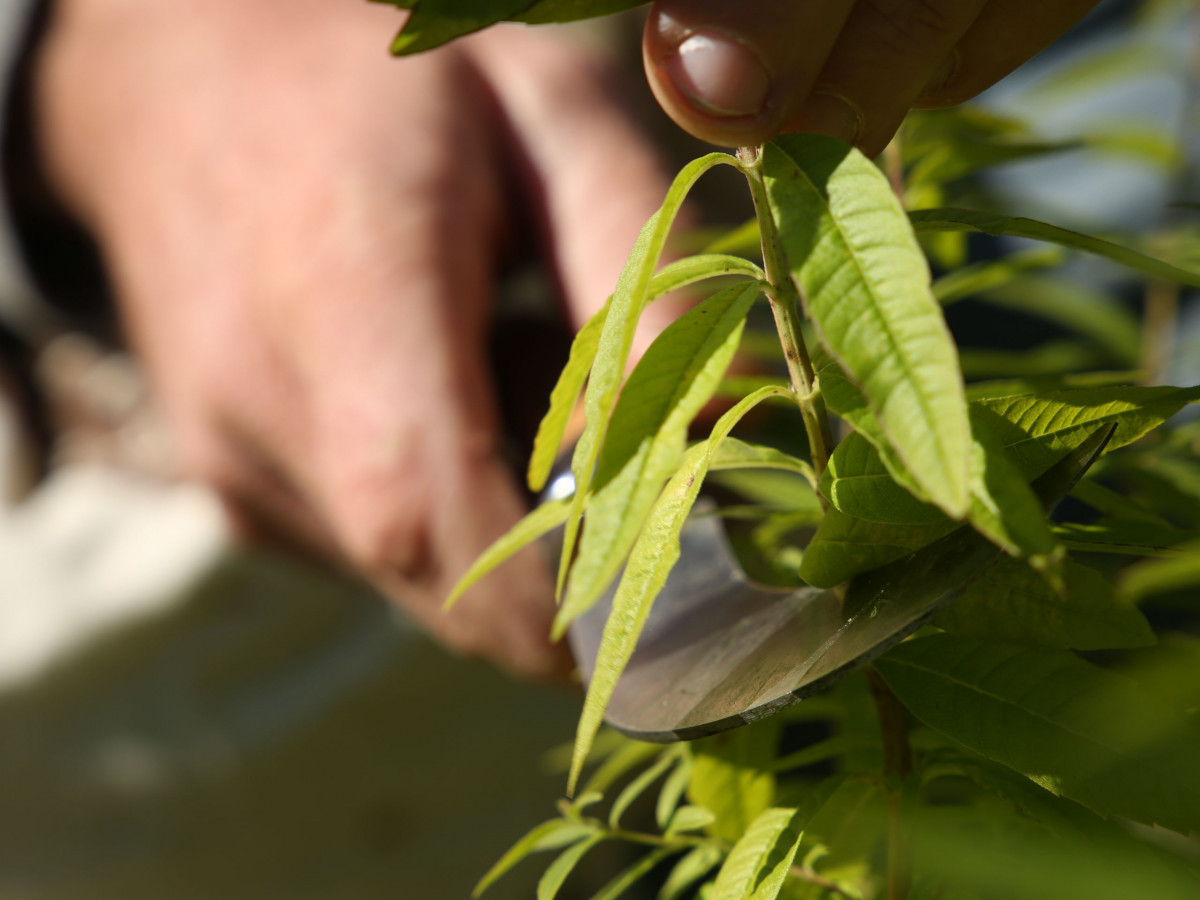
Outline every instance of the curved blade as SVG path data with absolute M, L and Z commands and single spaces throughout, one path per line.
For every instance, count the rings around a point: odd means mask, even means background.
M 750 581 L 733 555 L 717 518 L 693 515 L 681 534 L 681 556 L 652 610 L 634 654 L 616 686 L 605 718 L 614 728 L 640 740 L 663 742 L 698 738 L 757 720 L 822 690 L 866 664 L 918 629 L 1000 558 L 1001 552 L 967 526 L 901 560 L 856 577 L 849 585 L 834 590 L 770 588 Z M 1034 482 L 1033 488 L 1049 510 L 1058 504 L 1102 452 L 1115 426 L 1101 429 Z M 593 672 L 600 636 L 611 604 L 613 592 L 571 626 L 568 639 L 585 679 Z

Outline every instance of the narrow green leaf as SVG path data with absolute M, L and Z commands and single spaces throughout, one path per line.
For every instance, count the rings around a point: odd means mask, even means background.
M 1165 559 L 1150 560 L 1130 567 L 1122 573 L 1119 583 L 1120 596 L 1134 603 L 1140 603 L 1160 594 L 1189 590 L 1195 595 L 1200 595 L 1200 540 L 1181 547 L 1179 555 Z
M 1103 815 L 1115 814 L 1185 832 L 1200 827 L 1200 772 L 1194 763 L 1200 753 L 1200 727 L 1166 707 L 1125 678 L 1086 663 L 1069 652 L 1021 647 L 935 635 L 902 643 L 875 664 L 893 691 L 919 720 L 973 750 L 1025 774 L 1055 793 L 1067 796 Z
M 533 509 L 506 533 L 481 553 L 468 570 L 460 579 L 446 598 L 443 608 L 448 609 L 471 587 L 488 573 L 522 549 L 564 523 L 569 513 L 571 503 L 567 500 L 546 502 Z
M 596 833 L 594 828 L 583 823 L 561 819 L 553 819 L 538 825 L 519 840 L 504 855 L 484 876 L 475 887 L 472 893 L 472 897 L 479 897 L 489 887 L 518 863 L 532 853 L 561 848 L 587 838 Z
M 785 135 L 764 147 L 762 161 L 765 183 L 781 241 L 793 277 L 802 292 L 807 313 L 825 347 L 862 390 L 888 441 L 924 494 L 953 518 L 963 518 L 968 508 L 968 453 L 970 430 L 955 346 L 931 289 L 927 264 L 905 215 L 886 178 L 868 158 L 835 139 L 811 135 Z
M 630 771 L 650 759 L 664 752 L 663 747 L 659 745 L 625 739 L 622 746 L 599 766 L 584 785 L 583 793 L 603 793 Z
M 1003 559 L 966 589 L 965 593 L 938 617 L 935 624 L 954 635 L 1038 646 L 1082 650 L 1147 646 L 1156 642 L 1153 633 L 1145 618 L 1132 603 L 1116 598 L 1107 578 L 1094 570 L 1069 560 L 1064 568 L 1065 591 L 1061 594 L 1053 590 L 1039 574 L 1019 562 Z
M 676 762 L 679 755 L 677 752 L 666 752 L 654 764 L 637 775 L 621 792 L 613 803 L 608 819 L 609 828 L 615 829 L 619 827 L 620 819 L 629 806 L 639 798 L 654 781 L 661 777 Z
M 772 469 L 794 473 L 801 476 L 811 485 L 815 487 L 816 479 L 810 463 L 772 447 L 747 442 L 728 436 L 720 444 L 713 453 L 710 468 L 712 472 L 741 469 Z M 781 385 L 766 385 L 766 387 L 785 387 Z
M 542 490 L 557 458 L 571 413 L 581 394 L 589 372 L 595 359 L 600 336 L 611 301 L 611 296 L 603 307 L 584 324 L 573 341 L 568 359 L 551 394 L 549 408 L 539 426 L 528 468 L 528 485 L 534 493 Z M 648 290 L 647 304 L 674 291 L 703 280 L 723 276 L 741 276 L 755 280 L 762 280 L 762 269 L 746 259 L 722 254 L 705 254 L 687 257 L 667 265 L 652 277 Z
M 733 847 L 718 874 L 710 900 L 774 900 L 778 896 L 801 842 L 801 832 L 795 821 L 797 814 L 795 809 L 772 807 L 760 814 Z
M 661 830 L 666 829 L 687 788 L 690 780 L 693 762 L 690 754 L 686 753 L 679 757 L 678 763 L 667 779 L 657 798 L 655 815 L 656 823 Z
M 677 863 L 659 893 L 658 900 L 681 900 L 689 889 L 722 860 L 723 853 L 716 845 L 704 844 L 693 849 Z
M 990 260 L 970 265 L 954 270 L 939 278 L 931 285 L 934 295 L 945 307 L 960 300 L 1009 283 L 1020 275 L 1032 270 L 1057 266 L 1065 260 L 1066 255 L 1062 249 L 1055 247 L 1038 247 L 1028 250 L 1023 250 L 997 260 Z
M 627 381 L 612 417 L 611 428 L 594 474 L 595 491 L 587 505 L 587 516 L 577 558 L 572 567 L 565 600 L 555 620 L 554 633 L 558 638 L 573 619 L 590 608 L 609 586 L 622 567 L 664 482 L 676 468 L 686 446 L 688 425 L 712 395 L 736 351 L 747 312 L 760 291 L 757 285 L 740 285 L 715 294 L 668 326 L 648 349 Z
M 549 406 L 536 433 L 527 471 L 527 482 L 530 490 L 537 494 L 544 488 L 556 461 L 572 411 L 581 393 L 594 360 L 601 332 L 612 298 L 578 330 L 572 342 L 568 358 L 550 395 Z
M 662 847 L 646 855 L 614 878 L 594 896 L 592 900 L 615 900 L 664 860 L 674 854 L 682 852 L 682 847 Z
M 678 809 L 671 819 L 666 830 L 667 836 L 707 828 L 717 820 L 715 814 L 703 807 L 691 805 L 687 805 Z
M 694 762 L 688 793 L 689 801 L 712 812 L 716 818 L 710 830 L 714 836 L 729 843 L 737 841 L 760 815 L 775 801 L 776 780 L 771 768 L 782 726 L 776 719 L 765 719 L 754 725 L 720 734 L 695 742 L 693 746 Z
M 576 444 L 571 466 L 576 486 L 571 515 L 567 520 L 558 577 L 557 592 L 560 597 L 575 552 L 580 520 L 591 488 L 593 473 L 607 433 L 609 417 L 615 404 L 639 317 L 647 301 L 649 286 L 664 248 L 669 231 L 688 191 L 700 176 L 717 165 L 737 165 L 737 160 L 725 153 L 714 153 L 701 158 L 684 167 L 672 184 L 662 206 L 648 221 L 640 233 L 615 289 L 600 337 L 585 396 L 585 427 Z
M 679 535 L 698 494 L 713 451 L 747 412 L 768 397 L 790 393 L 784 389 L 771 386 L 749 396 L 729 410 L 717 421 L 708 440 L 691 448 L 653 506 L 633 548 L 613 601 L 613 607 L 604 628 L 594 670 L 577 730 L 575 749 L 568 785 L 568 794 L 572 791 L 617 682 L 632 653 L 652 604 L 680 554 Z
M 992 236 L 1007 235 L 1038 240 L 1098 255 L 1120 264 L 1159 278 L 1196 287 L 1200 285 L 1200 273 L 1180 268 L 1106 240 L 1029 218 L 1006 216 L 978 210 L 943 208 L 912 211 L 909 215 L 916 232 L 967 231 L 981 232 Z
M 566 879 L 585 854 L 605 839 L 603 834 L 593 834 L 563 851 L 546 869 L 537 886 L 537 900 L 554 900 Z

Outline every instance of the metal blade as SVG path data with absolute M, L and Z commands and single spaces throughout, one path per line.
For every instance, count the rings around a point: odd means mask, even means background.
M 832 590 L 771 588 L 751 582 L 736 560 L 717 517 L 692 515 L 681 534 L 681 556 L 654 605 L 633 656 L 617 684 L 606 715 L 608 723 L 633 738 L 657 742 L 695 739 L 755 721 L 820 691 L 873 660 L 923 625 L 1001 557 L 1001 551 L 967 526 L 901 560 L 859 576 L 848 585 Z M 1105 448 L 1116 426 L 1101 428 L 1032 484 L 1048 511 L 1059 503 Z M 568 639 L 584 677 L 590 678 L 614 591 L 571 626 Z

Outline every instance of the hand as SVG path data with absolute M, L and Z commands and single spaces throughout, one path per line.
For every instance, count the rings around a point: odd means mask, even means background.
M 643 53 L 650 83 L 661 105 L 682 128 L 707 141 L 731 146 L 759 144 L 781 131 L 805 131 L 832 135 L 854 143 L 872 155 L 882 151 L 911 107 L 949 107 L 971 98 L 1047 46 L 1090 9 L 1098 0 L 727 0 L 655 0 L 646 28 Z
M 484 343 L 494 276 L 504 245 L 529 236 L 512 234 L 514 201 L 543 226 L 543 241 L 576 326 L 605 300 L 642 222 L 661 201 L 666 185 L 651 153 L 614 102 L 601 64 L 559 35 L 503 28 L 426 56 L 397 61 L 385 52 L 399 17 L 385 6 L 313 0 L 217 0 L 186 5 L 148 0 L 62 0 L 39 60 L 40 137 L 56 187 L 101 243 L 130 339 L 146 367 L 189 470 L 215 485 L 242 521 L 282 528 L 350 563 L 447 644 L 535 678 L 562 674 L 570 664 L 566 649 L 547 642 L 553 586 L 544 560 L 533 549 L 505 566 L 445 616 L 441 599 L 475 556 L 525 512 L 522 495 L 496 453 L 498 423 Z

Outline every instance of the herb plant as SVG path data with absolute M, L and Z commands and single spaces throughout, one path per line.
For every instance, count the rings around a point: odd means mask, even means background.
M 479 892 L 530 853 L 554 850 L 537 897 L 554 898 L 580 859 L 602 841 L 638 844 L 646 853 L 597 896 L 611 899 L 657 870 L 663 898 L 1200 897 L 1196 849 L 1181 836 L 1200 830 L 1200 640 L 1193 635 L 1200 584 L 1200 421 L 1176 419 L 1200 389 L 1147 384 L 1161 368 L 1180 285 L 1200 287 L 1188 257 L 1197 240 L 1187 225 L 1117 241 L 994 211 L 968 178 L 985 168 L 1079 148 L 1079 143 L 1036 140 L 1015 121 L 969 109 L 912 115 L 880 165 L 833 138 L 793 134 L 735 154 L 713 153 L 686 165 L 641 233 L 608 304 L 578 333 L 537 437 L 528 473 L 530 489 L 542 490 L 564 441 L 569 414 L 582 395 L 587 419 L 572 455 L 575 494 L 539 506 L 477 561 L 449 602 L 519 549 L 562 526 L 557 636 L 615 585 L 614 599 L 580 721 L 560 814 L 532 830 L 480 881 Z M 797 501 L 757 508 L 749 539 L 774 571 L 818 587 L 835 587 L 963 528 L 972 528 L 1004 552 L 935 622 L 829 692 L 757 724 L 700 741 L 663 746 L 630 742 L 602 729 L 603 712 L 654 600 L 679 556 L 679 534 L 707 477 L 782 470 Z M 412 53 L 500 19 L 550 21 L 608 12 L 636 3 L 551 0 L 460 4 L 420 0 L 395 48 Z M 674 219 L 696 179 L 723 165 L 745 176 L 756 220 L 695 254 L 661 264 Z M 943 309 L 967 296 L 1050 320 L 1067 336 L 1016 355 L 958 348 Z M 1071 492 L 1077 521 L 1049 519 L 1029 484 L 1103 428 L 1112 431 L 1104 457 Z M 727 369 L 746 337 L 747 317 L 763 298 L 774 322 L 784 378 L 727 378 Z M 718 288 L 664 331 L 626 378 L 633 332 L 646 305 L 672 290 L 710 282 Z M 1063 272 L 1084 254 L 1134 271 L 1147 284 L 1142 323 L 1101 290 L 1074 285 Z M 761 403 L 790 404 L 797 425 L 789 447 L 766 447 L 732 435 L 744 416 Z M 966 234 L 1033 239 L 986 262 L 966 263 Z M 705 439 L 688 442 L 702 407 L 740 388 Z M 807 526 L 812 534 L 802 547 L 787 538 Z M 639 809 L 649 826 L 624 824 Z

